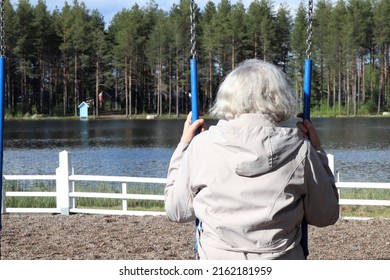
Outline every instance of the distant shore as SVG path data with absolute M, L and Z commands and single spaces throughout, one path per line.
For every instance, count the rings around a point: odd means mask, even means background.
M 165 115 L 159 116 L 152 114 L 139 114 L 135 115 L 135 114 L 131 115 L 121 114 L 103 114 L 96 116 L 89 116 L 86 120 L 122 120 L 143 119 L 147 119 L 151 120 L 158 119 L 185 119 L 186 115 L 181 113 L 179 116 L 173 115 Z M 63 117 L 59 116 L 50 116 L 39 114 L 34 115 L 14 116 L 5 116 L 4 120 L 62 120 L 66 119 L 71 120 L 78 120 L 81 118 L 78 116 L 67 116 Z
M 162 119 L 166 120 L 167 119 L 185 119 L 187 115 L 185 114 L 179 114 L 177 117 L 176 114 L 165 114 L 161 115 L 151 114 L 138 114 L 126 115 L 125 113 L 117 112 L 104 112 L 96 116 L 91 115 L 87 118 L 90 120 L 121 120 L 144 119 L 153 120 Z M 67 119 L 72 120 L 78 120 L 81 118 L 78 116 L 49 116 L 42 114 L 35 114 L 33 115 L 27 114 L 22 116 L 12 116 L 6 115 L 4 119 L 7 120 L 62 120 Z M 390 112 L 383 112 L 382 114 L 358 115 L 320 115 L 312 113 L 311 117 L 314 118 L 378 118 L 386 118 L 390 117 Z M 202 118 L 208 119 L 212 118 L 208 115 L 204 115 Z

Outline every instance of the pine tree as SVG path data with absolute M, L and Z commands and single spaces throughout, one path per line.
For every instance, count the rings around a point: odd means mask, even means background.
M 203 48 L 203 52 L 206 57 L 204 60 L 207 65 L 201 73 L 200 75 L 204 74 L 203 78 L 206 82 L 205 89 L 205 95 L 203 107 L 211 108 L 212 105 L 214 89 L 216 85 L 214 77 L 215 75 L 215 71 L 214 62 L 216 58 L 217 52 L 216 54 L 217 44 L 215 40 L 217 30 L 216 27 L 216 8 L 215 4 L 210 0 L 206 5 L 202 18 L 201 25 L 202 30 L 201 45 Z
M 246 35 L 247 30 L 246 23 L 246 18 L 245 9 L 243 4 L 241 0 L 240 0 L 235 4 L 233 5 L 230 14 L 230 22 L 231 28 L 229 28 L 229 35 L 231 39 L 231 59 L 232 63 L 231 68 L 234 69 L 236 65 L 236 63 L 242 61 L 245 56 L 243 50 L 244 46 L 244 42 Z
M 34 40 L 33 36 L 35 33 L 34 27 L 32 23 L 34 18 L 33 9 L 31 5 L 28 0 L 20 0 L 16 10 L 16 22 L 15 27 L 18 32 L 14 52 L 19 59 L 18 71 L 20 75 L 20 90 L 22 102 L 22 113 L 32 113 L 32 106 L 31 106 L 33 99 L 32 93 L 29 88 L 29 79 L 33 74 L 33 58 L 35 51 L 34 46 L 30 44 Z
M 351 90 L 347 90 L 347 114 L 349 113 L 350 105 L 348 101 L 352 98 L 352 102 L 353 114 L 356 115 L 358 106 L 362 93 L 362 84 L 364 84 L 364 80 L 362 81 L 364 77 L 365 59 L 365 55 L 370 54 L 369 50 L 372 44 L 372 8 L 370 0 L 350 0 L 347 7 L 348 13 L 348 22 L 350 25 L 350 31 L 348 39 L 350 48 L 348 48 L 350 60 L 350 67 L 348 72 L 351 83 L 347 83 L 347 87 L 351 86 Z
M 379 56 L 380 68 L 380 74 L 378 91 L 377 108 L 377 113 L 379 114 L 381 109 L 388 109 L 389 87 L 389 64 L 390 56 L 389 52 L 390 46 L 390 22 L 388 18 L 390 11 L 390 5 L 389 1 L 383 0 L 379 0 L 374 2 L 374 26 L 374 40 L 377 50 Z M 372 68 L 376 67 L 374 64 Z
M 162 97 L 167 91 L 167 85 L 164 81 L 164 69 L 167 64 L 168 42 L 167 40 L 169 31 L 167 27 L 167 19 L 164 12 L 160 9 L 156 15 L 157 18 L 155 26 L 151 32 L 149 39 L 147 43 L 147 47 L 146 51 L 148 59 L 149 65 L 155 77 L 155 87 L 154 91 L 157 95 L 157 110 L 156 115 L 162 115 L 163 111 L 163 102 Z M 171 110 L 169 107 L 169 112 Z
M 295 85 L 295 90 L 300 100 L 303 98 L 303 87 L 302 89 L 303 81 L 303 74 L 304 68 L 303 70 L 304 61 L 307 57 L 306 52 L 308 46 L 306 45 L 307 37 L 307 12 L 302 2 L 301 3 L 298 8 L 297 13 L 295 17 L 292 34 L 291 43 L 293 57 L 292 58 L 294 66 L 295 71 L 294 75 Z
M 292 19 L 291 15 L 289 11 L 289 7 L 283 4 L 279 8 L 276 15 L 275 22 L 275 28 L 276 32 L 275 37 L 275 44 L 274 53 L 273 60 L 274 58 L 274 63 L 278 65 L 287 73 L 289 64 L 291 49 L 290 35 L 292 30 Z
M 7 103 L 6 109 L 7 108 L 9 113 L 16 113 L 17 96 L 15 89 L 15 78 L 16 74 L 15 59 L 15 53 L 14 53 L 16 45 L 18 31 L 16 25 L 16 13 L 14 9 L 9 0 L 5 0 L 4 5 L 4 24 L 6 27 L 5 45 L 6 65 L 6 89 L 5 91 Z
M 217 5 L 216 21 L 215 23 L 216 31 L 214 40 L 216 40 L 217 46 L 217 51 L 216 62 L 218 66 L 218 72 L 221 77 L 225 76 L 232 68 L 231 53 L 232 49 L 230 37 L 230 29 L 232 25 L 230 21 L 232 16 L 230 16 L 232 7 L 229 0 L 223 0 Z
M 319 104 L 321 106 L 325 103 L 322 98 L 326 98 L 326 109 L 330 109 L 330 72 L 329 63 L 326 54 L 330 52 L 330 45 L 331 43 L 329 35 L 329 24 L 332 11 L 332 3 L 328 0 L 321 0 L 317 2 L 315 13 L 313 20 L 313 47 L 315 50 L 313 57 L 315 61 L 315 64 L 319 66 L 319 69 L 316 84 L 319 84 L 315 94 L 318 94 Z
M 336 108 L 336 98 L 337 102 L 338 114 L 341 115 L 342 111 L 343 100 L 345 99 L 344 81 L 345 79 L 343 74 L 345 71 L 346 62 L 345 51 L 345 38 L 348 31 L 347 18 L 347 13 L 346 4 L 343 0 L 339 0 L 334 7 L 330 16 L 329 25 L 329 37 L 330 47 L 327 54 L 327 62 L 332 72 L 331 76 L 333 87 L 332 86 L 333 97 L 333 101 L 334 111 Z
M 91 43 L 92 58 L 94 62 L 95 66 L 95 96 L 94 100 L 99 100 L 99 95 L 100 93 L 104 94 L 106 87 L 103 87 L 105 81 L 104 76 L 104 67 L 107 63 L 111 57 L 108 54 L 108 47 L 106 38 L 105 27 L 104 21 L 102 16 L 97 10 L 93 10 L 91 15 L 90 26 L 89 28 L 91 31 L 90 35 L 92 40 Z M 95 116 L 99 116 L 99 106 L 94 106 L 95 112 Z M 93 105 L 97 104 L 93 101 Z
M 34 53 L 35 59 L 35 64 L 37 64 L 37 71 L 36 75 L 38 78 L 38 83 L 39 87 L 38 90 L 39 94 L 37 99 L 37 112 L 42 114 L 43 113 L 47 113 L 51 114 L 52 94 L 50 96 L 48 104 L 44 107 L 44 94 L 48 85 L 45 78 L 49 76 L 48 69 L 49 71 L 49 54 L 48 50 L 49 46 L 56 42 L 51 42 L 52 37 L 51 37 L 54 32 L 51 23 L 51 19 L 45 3 L 43 0 L 39 0 L 37 5 L 34 10 L 34 20 L 33 22 L 35 33 L 34 43 L 36 52 Z

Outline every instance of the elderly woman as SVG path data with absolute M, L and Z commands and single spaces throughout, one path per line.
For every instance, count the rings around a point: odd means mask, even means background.
M 328 166 L 327 157 L 314 126 L 307 120 L 297 123 L 297 128 L 281 127 L 281 123 L 296 115 L 297 102 L 286 77 L 281 70 L 271 64 L 253 59 L 244 62 L 227 76 L 220 86 L 211 114 L 220 119 L 217 124 L 205 131 L 203 118 L 191 123 L 191 113 L 187 116 L 181 140 L 172 156 L 168 172 L 168 179 L 165 191 L 165 209 L 169 220 L 181 223 L 193 221 L 197 218 L 201 221 L 197 232 L 199 259 L 234 259 L 238 260 L 271 259 L 305 259 L 300 243 L 301 237 L 301 222 L 305 218 L 308 224 L 320 227 L 331 225 L 337 221 L 339 216 L 338 196 L 333 175 Z M 202 132 L 195 137 L 196 132 L 201 126 Z

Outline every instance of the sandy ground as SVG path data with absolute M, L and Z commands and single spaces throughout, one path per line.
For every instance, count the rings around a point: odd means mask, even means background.
M 8 214 L 2 216 L 3 226 L 1 233 L 1 260 L 8 260 L 123 260 L 127 259 L 140 260 L 160 260 L 164 259 L 175 260 L 190 260 L 196 258 L 193 251 L 194 239 L 194 227 L 193 223 L 183 224 L 170 223 L 165 216 L 146 216 L 142 217 L 132 216 L 78 215 L 63 216 L 59 215 L 24 214 Z M 351 220 L 339 220 L 335 225 L 323 228 L 309 227 L 309 242 L 310 254 L 308 259 L 315 260 L 367 260 L 390 259 L 390 220 L 380 219 L 374 219 L 365 221 Z

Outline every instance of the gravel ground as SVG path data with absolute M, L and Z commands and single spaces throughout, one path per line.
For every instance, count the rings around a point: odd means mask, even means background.
M 78 215 L 63 216 L 59 215 L 24 214 L 8 214 L 2 216 L 3 226 L 1 233 L 1 260 L 124 260 L 128 259 L 141 260 L 188 260 L 196 258 L 193 251 L 194 237 L 194 227 L 193 223 L 183 224 L 170 223 L 165 216 L 146 216 L 142 217 L 132 216 Z M 323 228 L 309 227 L 309 243 L 310 253 L 309 260 L 367 260 L 390 259 L 390 220 L 380 219 L 370 220 L 339 220 L 335 225 Z

